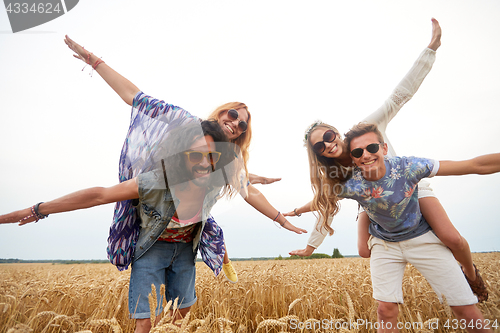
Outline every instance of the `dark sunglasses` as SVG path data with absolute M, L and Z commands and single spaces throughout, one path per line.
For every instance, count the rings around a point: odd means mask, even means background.
M 324 142 L 331 142 L 335 140 L 336 138 L 336 133 L 332 130 L 328 130 L 324 133 L 323 137 L 323 141 L 318 142 L 313 145 L 313 151 L 317 154 L 319 155 L 323 153 L 326 148 L 326 144 L 325 146 Z
M 374 143 L 370 144 L 365 148 L 368 152 L 373 154 L 378 152 L 380 147 L 381 143 Z M 351 155 L 355 158 L 359 158 L 363 155 L 364 149 L 362 148 L 356 148 L 351 151 Z
M 227 112 L 228 117 L 232 120 L 239 120 L 238 125 L 239 130 L 243 133 L 244 132 L 247 130 L 248 126 L 247 122 L 240 120 L 239 119 L 239 114 L 237 110 L 233 109 L 229 109 Z
M 190 162 L 195 164 L 200 163 L 203 159 L 204 157 L 208 157 L 207 158 L 212 165 L 216 164 L 219 160 L 221 155 L 221 152 L 214 151 L 210 152 L 193 151 L 183 152 L 187 155 Z

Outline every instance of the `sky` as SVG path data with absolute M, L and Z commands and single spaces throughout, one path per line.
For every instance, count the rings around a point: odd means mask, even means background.
M 332 124 L 343 133 L 381 105 L 430 41 L 432 16 L 439 20 L 443 31 L 442 44 L 433 68 L 412 100 L 407 103 L 388 127 L 387 133 L 398 154 L 448 160 L 460 160 L 498 151 L 500 114 L 496 98 L 500 89 L 500 40 L 500 2 L 495 0 L 349 1 L 242 0 L 134 1 L 84 0 L 60 18 L 22 32 L 13 34 L 5 10 L 0 8 L 0 95 L 2 103 L 0 129 L 0 215 L 88 187 L 115 185 L 118 181 L 118 160 L 129 122 L 130 109 L 101 78 L 73 56 L 62 40 L 66 34 L 102 59 L 146 93 L 204 118 L 219 105 L 231 101 L 247 103 L 252 116 L 253 136 L 248 167 L 251 173 L 271 177 L 283 177 L 280 182 L 269 185 L 257 185 L 272 205 L 284 213 L 312 199 L 306 151 L 302 141 L 305 129 L 317 119 Z M 115 205 L 52 215 L 47 219 L 21 227 L 14 224 L 0 226 L 0 258 L 39 259 L 106 259 L 106 241 Z M 468 241 L 472 251 L 500 251 L 500 228 L 496 198 L 500 178 L 499 174 L 486 176 L 438 177 L 431 180 L 432 186 L 455 226 Z M 308 235 L 298 235 L 278 227 L 239 197 L 229 201 L 223 200 L 214 207 L 212 214 L 223 229 L 230 258 L 275 257 L 306 246 Z M 344 255 L 356 255 L 356 203 L 344 200 L 333 223 L 334 233 L 315 252 L 332 254 L 335 247 Z M 298 227 L 312 230 L 316 218 L 311 213 L 288 219 Z

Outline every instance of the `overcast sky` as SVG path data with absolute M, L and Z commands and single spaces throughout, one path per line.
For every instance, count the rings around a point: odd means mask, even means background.
M 91 78 L 89 67 L 82 71 L 83 63 L 75 59 L 63 41 L 65 33 L 102 59 L 148 94 L 184 108 L 203 118 L 222 103 L 239 100 L 247 104 L 252 114 L 253 135 L 249 166 L 251 173 L 284 178 L 280 183 L 258 187 L 277 209 L 285 213 L 311 200 L 307 156 L 302 141 L 304 129 L 317 118 L 329 123 L 343 132 L 380 106 L 430 41 L 432 17 L 438 18 L 443 30 L 442 44 L 433 68 L 418 92 L 388 127 L 388 134 L 398 154 L 457 160 L 499 151 L 499 116 L 500 68 L 500 2 L 495 0 L 353 1 L 316 0 L 312 1 L 204 1 L 134 1 L 84 0 L 64 16 L 24 32 L 12 34 L 5 9 L 0 9 L 0 94 L 2 103 L 0 129 L 0 215 L 88 187 L 113 185 L 118 182 L 118 159 L 129 123 L 130 109 L 95 72 Z M 107 237 L 114 204 L 55 216 L 20 228 L 16 224 L 0 226 L 0 258 L 41 259 L 105 259 Z M 469 243 L 472 251 L 500 251 L 500 227 L 497 204 L 500 175 L 433 178 L 431 183 L 452 221 Z M 279 228 L 240 198 L 218 203 L 211 212 L 224 230 L 230 257 L 275 257 L 306 246 L 308 235 L 297 235 Z M 347 255 L 356 254 L 356 203 L 345 201 L 333 224 L 336 234 L 327 238 L 317 252 L 331 254 L 334 248 Z M 289 221 L 311 231 L 315 219 L 311 213 Z

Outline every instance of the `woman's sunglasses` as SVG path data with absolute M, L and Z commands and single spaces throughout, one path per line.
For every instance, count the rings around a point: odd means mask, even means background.
M 248 126 L 247 122 L 240 120 L 239 119 L 239 114 L 237 110 L 233 109 L 229 109 L 227 112 L 228 117 L 233 121 L 235 120 L 239 120 L 238 125 L 239 130 L 243 133 L 244 132 L 247 130 Z
M 324 142 L 333 142 L 336 138 L 336 133 L 332 130 L 328 130 L 324 133 L 323 137 L 323 141 L 318 142 L 313 145 L 313 151 L 317 154 L 319 155 L 323 153 L 326 148 L 326 144 L 325 146 Z
M 188 156 L 189 161 L 194 164 L 200 163 L 203 159 L 205 157 L 207 158 L 212 165 L 214 165 L 219 161 L 221 154 L 221 152 L 214 151 L 210 152 L 192 151 L 183 152 Z
M 381 143 L 374 143 L 370 144 L 365 148 L 368 152 L 373 154 L 378 152 L 380 147 Z M 363 155 L 364 149 L 362 148 L 356 148 L 351 151 L 351 155 L 355 158 L 359 158 Z

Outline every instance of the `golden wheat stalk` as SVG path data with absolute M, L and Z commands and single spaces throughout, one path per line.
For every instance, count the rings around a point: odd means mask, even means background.
M 112 328 L 114 333 L 122 333 L 122 331 L 121 327 L 118 323 L 115 317 L 111 319 L 103 319 L 91 320 L 89 323 L 90 325 L 95 326 L 102 326 L 106 325 L 111 327 Z
M 300 298 L 298 298 L 294 300 L 289 306 L 288 310 L 288 314 L 290 314 L 290 312 L 295 305 L 303 299 Z
M 156 288 L 154 284 L 151 284 L 151 292 L 148 296 L 149 305 L 150 311 L 150 315 L 151 327 L 155 327 L 156 318 L 156 314 L 157 300 Z
M 256 332 L 260 330 L 259 329 L 270 326 L 276 326 L 284 328 L 287 326 L 287 323 L 277 320 L 272 319 L 268 319 L 259 323 L 258 328 L 257 326 Z
M 43 311 L 34 316 L 28 323 L 29 326 L 31 326 L 31 325 L 34 321 L 43 317 L 51 316 L 54 317 L 58 315 L 58 314 L 52 311 Z

